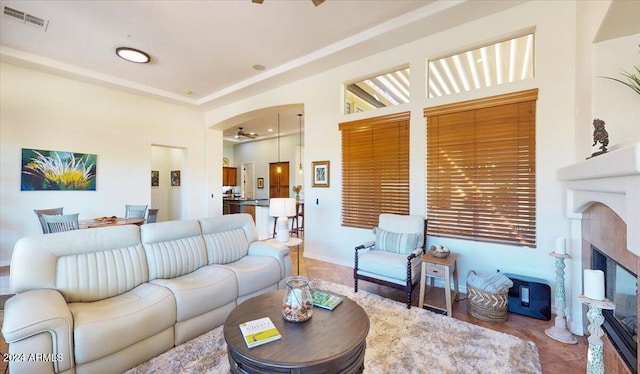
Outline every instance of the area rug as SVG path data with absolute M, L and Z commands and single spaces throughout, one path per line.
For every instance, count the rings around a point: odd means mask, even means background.
M 418 308 L 406 309 L 406 305 L 365 291 L 354 293 L 351 287 L 313 279 L 312 287 L 344 295 L 359 304 L 368 313 L 370 325 L 365 356 L 365 373 L 542 373 L 537 346 L 532 342 L 522 340 L 514 336 L 474 325 Z M 189 341 L 128 371 L 127 374 L 150 373 L 229 373 L 226 345 L 221 326 Z

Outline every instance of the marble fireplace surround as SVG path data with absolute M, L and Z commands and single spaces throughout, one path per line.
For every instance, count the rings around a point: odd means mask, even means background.
M 571 257 L 569 265 L 571 278 L 566 280 L 572 292 L 567 292 L 567 304 L 571 309 L 568 314 L 570 331 L 581 336 L 586 332 L 587 321 L 584 313 L 586 310 L 576 297 L 582 293 L 582 270 L 591 266 L 591 248 L 592 244 L 607 255 L 640 276 L 640 143 L 636 143 L 599 156 L 559 169 L 556 178 L 562 182 L 565 189 L 566 213 L 571 222 Z

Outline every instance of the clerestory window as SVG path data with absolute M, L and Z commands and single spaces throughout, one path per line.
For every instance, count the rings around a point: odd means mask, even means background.
M 427 93 L 428 98 L 451 95 L 457 93 L 533 78 L 534 74 L 534 35 L 532 33 L 514 38 L 460 53 L 433 60 L 428 62 Z

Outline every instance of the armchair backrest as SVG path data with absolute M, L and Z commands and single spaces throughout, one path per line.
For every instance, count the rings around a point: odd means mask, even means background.
M 425 219 L 424 217 L 417 215 L 402 215 L 387 213 L 383 213 L 379 215 L 378 228 L 395 233 L 405 234 L 411 234 L 413 233 L 418 234 L 418 240 L 416 248 L 423 247 L 424 243 Z

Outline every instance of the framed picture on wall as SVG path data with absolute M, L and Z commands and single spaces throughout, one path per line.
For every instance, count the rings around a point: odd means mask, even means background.
M 312 187 L 329 187 L 329 181 L 330 165 L 329 161 L 317 161 L 312 163 L 312 168 L 313 176 Z
M 264 187 L 264 178 L 260 177 L 261 178 L 257 178 L 257 188 L 259 189 L 263 189 Z
M 160 186 L 159 185 L 159 171 L 151 171 L 151 186 L 154 187 Z
M 97 154 L 88 154 L 69 151 L 60 151 L 22 148 L 21 177 L 21 191 L 65 190 L 96 191 L 97 159 Z
M 181 185 L 180 176 L 180 171 L 178 170 L 175 170 L 171 171 L 171 186 L 179 186 Z

